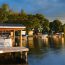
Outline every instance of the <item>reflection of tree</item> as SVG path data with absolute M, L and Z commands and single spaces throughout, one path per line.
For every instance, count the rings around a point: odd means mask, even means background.
M 48 46 L 49 48 L 48 38 L 43 38 L 45 39 L 42 39 L 43 46 L 47 48 Z
M 39 41 L 38 37 L 35 37 L 34 36 L 33 41 L 34 48 L 31 48 L 30 50 L 33 55 L 37 58 L 42 58 L 43 54 L 44 53 L 40 50 Z M 40 42 L 40 44 L 41 44 L 41 43 Z
M 64 37 L 62 37 L 61 36 L 60 41 L 62 44 L 62 49 L 63 47 L 64 49 L 65 45 Z
M 27 37 L 27 47 L 30 48 L 34 48 L 33 41 L 33 37 Z
M 50 48 L 56 49 L 60 49 L 61 47 L 61 42 L 59 38 L 54 38 L 56 39 L 53 38 L 49 38 L 49 42 Z
M 35 47 L 38 51 L 39 50 L 39 46 L 38 37 L 34 37 L 33 39 L 34 49 Z
M 64 44 L 65 42 L 65 33 L 64 35 Z
M 35 55 L 39 55 L 43 53 L 40 51 L 39 43 L 38 40 L 39 40 L 38 37 L 34 37 L 33 40 L 33 42 L 34 48 L 32 48 L 30 49 L 31 53 Z
M 41 40 L 37 37 L 35 37 L 34 36 L 33 41 L 34 48 L 30 48 L 30 50 L 31 54 L 35 55 L 35 57 L 39 58 L 43 58 L 43 55 L 45 58 L 45 53 L 47 53 L 48 48 L 44 48 L 44 46 L 42 49 L 42 42 L 39 42 L 43 40 Z

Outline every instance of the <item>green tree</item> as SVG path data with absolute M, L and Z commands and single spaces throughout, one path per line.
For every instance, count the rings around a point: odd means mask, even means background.
M 6 12 L 9 12 L 9 8 L 8 4 L 3 4 L 2 6 L 2 10 Z
M 1 8 L 0 15 L 0 19 L 2 23 L 8 20 L 7 15 L 8 17 L 9 11 L 9 6 L 7 4 L 3 4 Z
M 40 14 L 36 14 L 35 17 L 37 17 L 39 20 L 40 25 L 42 26 L 43 23 L 45 19 L 44 15 Z
M 54 20 L 53 23 L 53 31 L 57 32 L 61 32 L 62 30 L 62 25 L 61 21 L 57 20 Z
M 63 24 L 62 26 L 62 30 L 65 34 L 65 24 Z
M 53 22 L 50 22 L 49 25 L 50 30 L 48 31 L 51 33 L 53 33 Z
M 45 20 L 42 25 L 44 26 L 42 26 L 43 28 L 42 33 L 48 33 L 50 29 L 49 26 L 49 21 L 45 19 Z

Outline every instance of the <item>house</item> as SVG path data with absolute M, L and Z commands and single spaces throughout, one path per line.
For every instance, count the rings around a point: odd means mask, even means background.
M 29 49 L 22 46 L 22 29 L 23 31 L 26 27 L 20 24 L 0 24 L 0 53 L 5 53 L 18 52 L 22 52 L 20 53 L 25 52 L 26 60 L 27 63 L 27 53 L 29 50 Z M 20 31 L 19 40 L 20 40 L 19 45 L 20 46 L 16 47 L 14 46 L 15 44 L 15 40 L 17 37 L 16 38 L 15 33 L 16 31 Z M 21 56 L 22 58 L 22 53 Z

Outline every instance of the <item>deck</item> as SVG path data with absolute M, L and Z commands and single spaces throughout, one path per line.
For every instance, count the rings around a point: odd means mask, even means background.
M 16 52 L 22 52 L 27 51 L 25 52 L 29 51 L 29 49 L 24 47 L 1 47 L 0 49 L 0 53 L 5 53 Z
M 23 52 L 25 52 L 24 56 L 25 54 L 25 62 L 28 63 L 27 52 L 30 50 L 28 48 L 22 47 L 0 47 L 0 54 L 5 53 L 17 52 L 21 52 L 21 60 L 23 58 L 23 54 L 22 56 Z

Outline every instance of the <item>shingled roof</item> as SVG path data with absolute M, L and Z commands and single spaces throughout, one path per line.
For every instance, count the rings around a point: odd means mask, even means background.
M 25 25 L 19 24 L 0 24 L 0 26 L 21 26 L 21 27 Z

